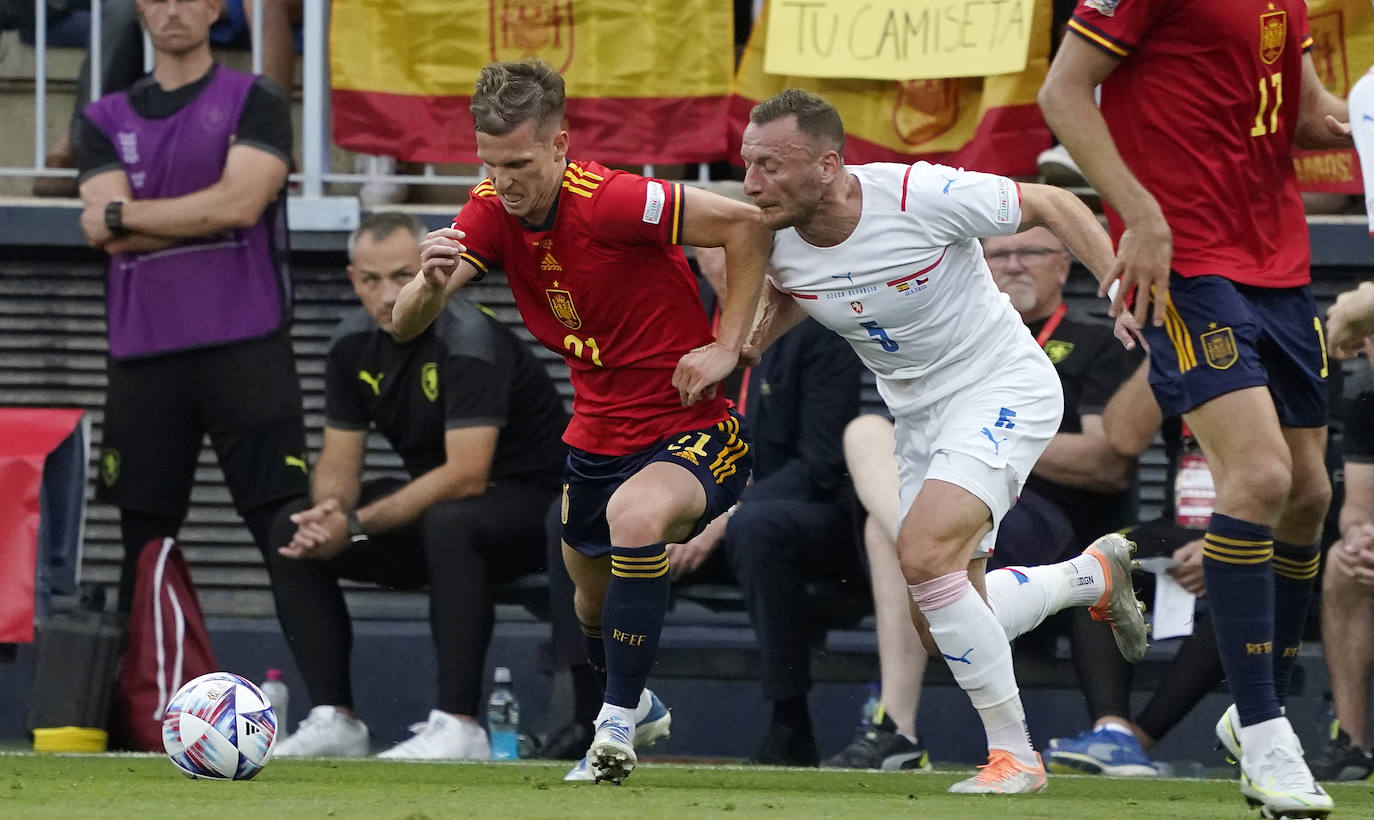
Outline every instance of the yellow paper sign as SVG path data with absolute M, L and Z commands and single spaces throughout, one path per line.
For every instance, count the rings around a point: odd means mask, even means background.
M 767 73 L 798 76 L 900 80 L 985 76 L 1020 72 L 1025 68 L 1031 31 L 1033 0 L 887 0 L 883 3 L 848 0 L 770 0 L 765 67 Z

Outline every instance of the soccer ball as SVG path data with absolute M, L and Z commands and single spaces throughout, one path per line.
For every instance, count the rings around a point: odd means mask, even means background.
M 258 774 L 267 763 L 276 733 L 277 720 L 270 702 L 257 686 L 237 674 L 215 671 L 189 681 L 171 698 L 164 715 L 162 731 L 165 751 L 175 766 L 192 779 L 247 780 Z

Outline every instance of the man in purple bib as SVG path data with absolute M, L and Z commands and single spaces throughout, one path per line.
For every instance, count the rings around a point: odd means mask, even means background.
M 123 92 L 108 94 L 85 108 L 74 129 L 80 172 L 81 226 L 91 244 L 110 254 L 107 282 L 109 360 L 98 498 L 120 507 L 125 554 L 119 601 L 122 612 L 130 608 L 137 555 L 149 540 L 175 536 L 185 516 L 202 439 L 208 432 L 238 511 L 260 545 L 266 547 L 272 518 L 285 501 L 308 494 L 301 396 L 287 329 L 291 305 L 284 189 L 292 144 L 289 104 L 281 89 L 270 81 L 215 64 L 207 35 L 221 11 L 221 0 L 137 0 L 137 11 L 156 52 L 155 70 Z

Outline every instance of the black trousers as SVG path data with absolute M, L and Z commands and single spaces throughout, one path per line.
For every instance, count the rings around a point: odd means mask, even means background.
M 472 716 L 477 714 L 494 615 L 491 586 L 544 568 L 543 516 L 557 493 L 556 488 L 517 482 L 500 482 L 480 496 L 437 503 L 408 526 L 375 536 L 326 562 L 284 558 L 273 548 L 264 552 L 280 622 L 314 705 L 354 706 L 349 663 L 352 644 L 351 620 L 338 581 L 341 577 L 399 589 L 415 589 L 428 584 L 432 638 L 435 644 L 439 710 Z M 311 506 L 305 498 L 283 507 L 273 522 L 271 544 L 286 545 L 296 530 L 288 515 Z M 360 506 L 389 494 L 405 483 L 387 478 L 365 484 Z
M 767 701 L 778 701 L 804 695 L 811 690 L 810 657 L 812 642 L 820 626 L 809 609 L 808 584 L 823 580 L 847 585 L 857 597 L 871 597 L 854 520 L 847 505 L 793 499 L 757 499 L 739 506 L 729 521 L 723 542 L 718 549 L 740 587 L 756 634 L 761 660 L 762 694 Z

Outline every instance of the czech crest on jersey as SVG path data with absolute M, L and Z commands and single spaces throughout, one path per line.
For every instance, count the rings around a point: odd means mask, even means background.
M 862 314 L 864 310 L 863 302 L 857 301 L 851 301 L 850 304 L 851 309 L 857 314 Z
M 573 302 L 571 293 L 566 290 L 555 288 L 546 288 L 545 292 L 552 311 L 555 317 L 560 323 L 573 330 L 578 330 L 581 326 L 581 319 Z
M 1207 362 L 1212 368 L 1222 370 L 1227 369 L 1235 363 L 1238 357 L 1237 349 L 1232 328 L 1224 327 L 1200 335 Z
M 489 0 L 491 55 L 493 61 L 519 60 L 530 57 L 540 57 L 561 74 L 566 72 L 573 58 L 574 35 L 574 0 Z
M 1279 10 L 1263 13 L 1260 17 L 1260 56 L 1265 65 L 1271 65 L 1277 61 L 1283 53 L 1286 41 L 1286 11 Z

